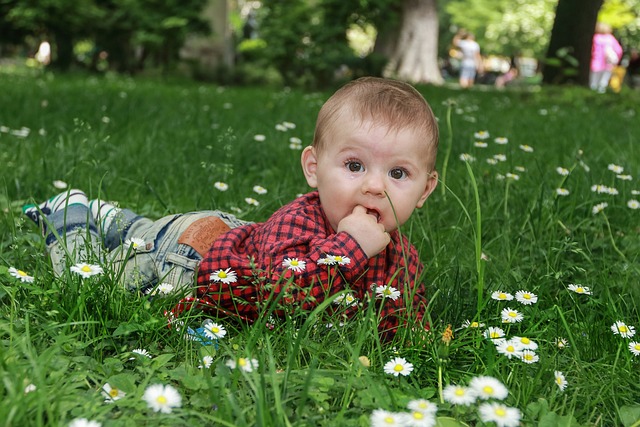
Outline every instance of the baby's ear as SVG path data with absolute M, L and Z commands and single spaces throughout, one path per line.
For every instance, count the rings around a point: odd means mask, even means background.
M 315 149 L 311 146 L 307 146 L 302 152 L 301 157 L 301 163 L 304 175 L 309 186 L 313 188 L 317 188 L 317 178 L 316 174 L 317 168 L 317 157 Z
M 425 187 L 425 191 L 423 193 L 421 197 L 416 205 L 417 208 L 421 208 L 424 204 L 427 199 L 430 195 L 435 189 L 437 185 L 438 181 L 438 173 L 434 170 L 430 175 L 430 176 Z

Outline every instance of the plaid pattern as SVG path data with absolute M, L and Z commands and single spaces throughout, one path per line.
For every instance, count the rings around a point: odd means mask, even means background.
M 216 241 L 201 262 L 198 273 L 197 298 L 184 298 L 173 311 L 174 316 L 195 306 L 212 315 L 232 315 L 249 322 L 256 320 L 267 304 L 275 300 L 283 307 L 298 305 L 304 310 L 312 310 L 327 297 L 349 288 L 354 296 L 363 301 L 375 294 L 375 286 L 391 285 L 401 292 L 401 296 L 394 301 L 388 298 L 382 301 L 378 297 L 376 310 L 380 313 L 379 330 L 384 333 L 394 333 L 401 318 L 411 318 L 411 324 L 422 322 L 426 304 L 423 284 L 415 285 L 422 270 L 416 249 L 396 231 L 391 234 L 392 241 L 383 252 L 369 260 L 352 236 L 344 232 L 334 233 L 323 213 L 317 192 L 312 192 L 297 199 L 280 209 L 265 223 L 245 225 L 231 230 Z M 348 257 L 350 261 L 341 265 L 327 265 L 322 262 L 328 255 Z M 282 264 L 287 258 L 306 263 L 303 271 L 293 271 Z M 219 270 L 228 270 L 236 274 L 235 281 L 227 277 L 228 283 L 213 278 Z

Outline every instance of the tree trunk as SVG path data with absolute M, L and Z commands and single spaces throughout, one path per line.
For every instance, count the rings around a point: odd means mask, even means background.
M 383 32 L 384 37 L 380 42 L 384 45 L 376 51 L 383 53 L 390 53 L 389 60 L 384 74 L 414 83 L 421 83 L 442 84 L 443 81 L 438 63 L 438 17 L 436 0 L 403 0 L 402 14 L 399 27 L 393 31 Z
M 543 83 L 550 84 L 577 84 L 585 86 L 589 86 L 589 80 L 592 40 L 599 11 L 604 0 L 559 0 L 557 5 L 555 18 L 543 72 Z

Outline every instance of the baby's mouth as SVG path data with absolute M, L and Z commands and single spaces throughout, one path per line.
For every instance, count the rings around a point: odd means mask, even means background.
M 380 222 L 380 216 L 379 212 L 373 209 L 370 209 L 368 207 L 366 213 L 375 217 L 377 222 Z

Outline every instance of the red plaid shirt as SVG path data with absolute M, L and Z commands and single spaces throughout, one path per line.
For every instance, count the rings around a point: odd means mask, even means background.
M 349 290 L 354 297 L 362 301 L 376 296 L 376 286 L 392 286 L 402 293 L 396 299 L 376 297 L 379 305 L 376 309 L 380 314 L 379 331 L 394 333 L 399 323 L 399 316 L 412 319 L 411 323 L 422 322 L 426 304 L 423 284 L 416 284 L 422 269 L 416 249 L 403 236 L 404 253 L 398 231 L 391 233 L 391 242 L 382 252 L 369 259 L 355 240 L 346 232 L 335 233 L 324 215 L 317 192 L 312 192 L 297 199 L 276 211 L 267 222 L 247 225 L 233 229 L 217 239 L 200 264 L 198 275 L 197 298 L 185 298 L 173 311 L 175 315 L 195 305 L 207 312 L 216 315 L 232 315 L 248 321 L 254 321 L 269 301 L 277 300 L 281 306 L 298 305 L 304 310 L 312 310 L 326 298 L 340 291 Z M 342 261 L 332 264 L 328 256 L 340 256 Z M 297 267 L 283 264 L 287 260 L 297 260 Z M 226 278 L 220 278 L 219 271 L 225 271 Z

